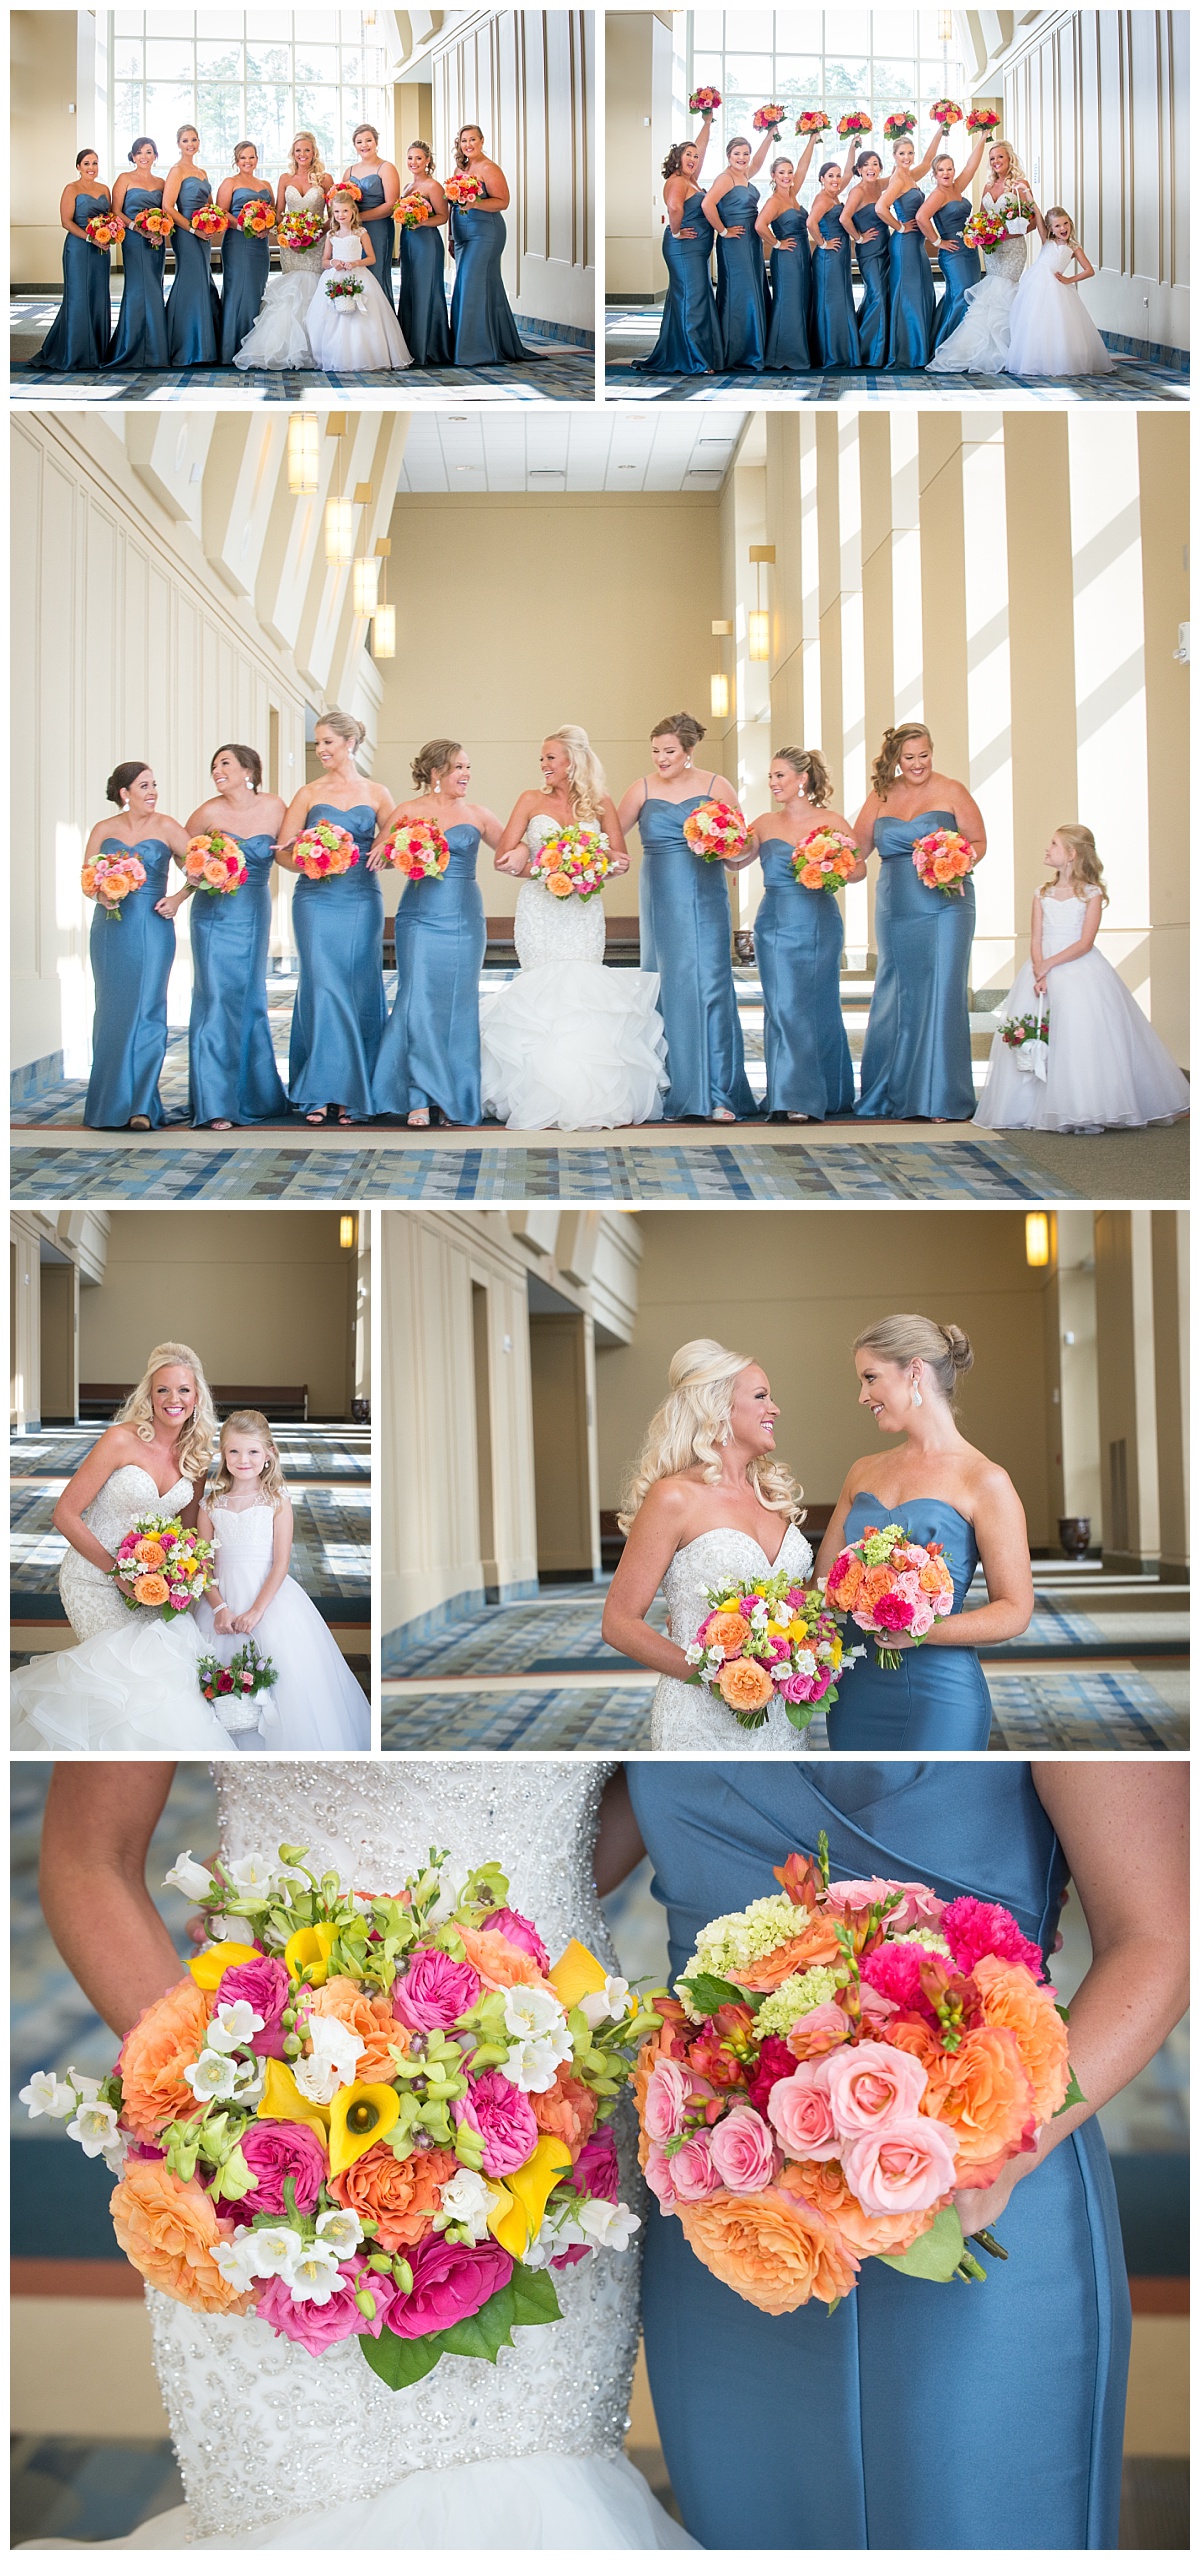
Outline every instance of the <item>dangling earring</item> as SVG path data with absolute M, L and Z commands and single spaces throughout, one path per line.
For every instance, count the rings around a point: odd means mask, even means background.
M 692 770 L 692 758 L 689 753 L 685 758 L 685 769 Z
M 911 1402 L 914 1407 L 921 1407 L 923 1402 L 919 1387 L 915 1378 L 911 1382 Z

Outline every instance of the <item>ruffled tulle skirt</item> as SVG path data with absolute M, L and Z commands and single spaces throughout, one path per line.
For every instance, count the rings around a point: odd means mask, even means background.
M 1006 370 L 1013 308 L 1028 256 L 1024 236 L 1005 240 L 987 256 L 982 282 L 967 289 L 962 319 L 928 357 L 928 372 L 998 374 Z
M 1015 376 L 1070 376 L 1112 373 L 1115 364 L 1081 299 L 1079 287 L 1062 285 L 1054 262 L 1044 253 L 1021 280 L 1011 315 L 1006 371 Z
M 238 369 L 284 370 L 312 369 L 317 361 L 312 350 L 307 323 L 308 314 L 320 280 L 315 273 L 297 270 L 274 277 L 267 285 L 257 319 L 232 360 Z
M 329 297 L 328 284 L 335 270 L 327 268 L 309 307 L 307 324 L 313 363 L 321 369 L 340 373 L 408 369 L 412 361 L 392 306 L 374 277 L 362 266 L 351 270 L 362 281 L 363 293 L 352 300 Z
M 264 1751 L 367 1751 L 371 1745 L 370 1705 L 313 1603 L 290 1575 L 265 1609 L 253 1635 L 260 1654 L 270 1658 L 278 1676 L 275 1685 L 260 1696 L 263 1729 L 238 1735 L 239 1748 Z M 221 1596 L 235 1616 L 252 1607 L 269 1569 L 262 1560 L 221 1547 L 219 1559 Z M 199 1613 L 203 1649 L 227 1663 L 246 1642 L 244 1635 L 213 1633 L 211 1604 L 201 1601 Z
M 496 993 L 481 998 L 481 1091 L 483 1112 L 517 1129 L 558 1128 L 579 1130 L 637 1125 L 661 1118 L 667 1083 L 665 1036 L 658 1008 L 659 979 L 656 973 L 607 968 L 593 961 L 551 961 L 525 970 Z
M 1051 970 L 1047 983 L 1049 1030 L 1045 1081 L 1023 1068 L 998 1034 L 994 1040 L 986 1081 L 975 1116 L 977 1126 L 1091 1132 L 1171 1120 L 1190 1109 L 1190 1087 L 1111 964 L 1095 949 Z M 1035 1012 L 1032 964 L 1026 962 L 1018 974 L 1005 1009 L 1013 1017 Z
M 152 1752 L 210 1756 L 230 1753 L 235 1747 L 199 1690 L 196 1671 L 201 1646 L 191 1616 L 168 1622 L 155 1617 L 129 1616 L 121 1624 L 103 1628 L 69 1650 L 43 1655 L 12 1674 L 12 1748 L 35 1751 Z

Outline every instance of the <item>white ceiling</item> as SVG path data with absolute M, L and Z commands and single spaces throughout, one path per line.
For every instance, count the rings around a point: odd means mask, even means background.
M 718 490 L 732 461 L 745 420 L 743 413 L 681 406 L 667 408 L 612 410 L 557 407 L 500 412 L 421 411 L 411 414 L 398 493 L 473 492 L 648 492 Z

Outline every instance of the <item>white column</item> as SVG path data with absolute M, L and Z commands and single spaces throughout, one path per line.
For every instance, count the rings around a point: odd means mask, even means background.
M 1075 713 L 1079 785 L 1078 820 L 1094 829 L 1110 895 L 1101 930 L 1101 946 L 1148 1014 L 1150 1009 L 1148 807 L 1144 627 L 1136 412 L 1106 406 L 1101 414 L 1084 409 L 1068 412 L 1075 655 Z
M 970 788 L 982 811 L 988 835 L 988 855 L 976 878 L 977 924 L 972 975 L 974 985 L 987 985 L 1013 962 L 1015 949 L 1011 711 L 1006 496 L 1002 418 L 965 413 L 963 421 L 962 476 L 965 579 L 967 697 Z
M 921 572 L 919 414 L 892 412 L 889 420 L 891 455 L 893 724 L 924 718 L 923 661 L 921 629 Z
M 839 413 L 838 456 L 838 534 L 839 538 L 842 716 L 840 806 L 853 820 L 866 795 L 865 685 L 862 576 L 862 461 L 857 415 Z M 865 952 L 868 938 L 868 890 L 865 882 L 844 891 L 845 936 L 849 950 Z

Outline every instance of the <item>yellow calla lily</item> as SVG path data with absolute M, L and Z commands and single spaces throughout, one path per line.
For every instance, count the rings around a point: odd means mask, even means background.
M 294 1932 L 284 1949 L 284 1961 L 292 1980 L 298 1979 L 302 1971 L 307 1970 L 314 1985 L 322 1985 L 326 1981 L 330 1956 L 337 1934 L 335 1924 L 324 1922 Z
M 603 1989 L 606 1978 L 604 1967 L 577 1939 L 572 1939 L 557 1962 L 550 1970 L 548 1979 L 558 1993 L 568 2011 L 577 2005 L 586 1995 Z
M 259 2118 L 299 2122 L 309 2126 L 323 2146 L 328 2144 L 329 2108 L 319 2106 L 303 2096 L 288 2065 L 277 2058 L 268 2058 L 265 2065 L 263 2094 L 257 2110 Z
M 340 2175 L 377 2142 L 385 2139 L 398 2121 L 400 2109 L 399 2095 L 392 2085 L 355 2082 L 351 2087 L 335 2091 L 329 2111 L 330 2124 L 329 2149 L 331 2174 Z
M 222 1941 L 206 1945 L 196 1956 L 187 1960 L 187 1966 L 199 1988 L 207 1992 L 217 1990 L 225 1971 L 233 1966 L 247 1964 L 255 1959 L 257 1951 L 252 1945 L 238 1941 Z
M 494 2238 L 512 2255 L 519 2258 L 540 2229 L 551 2192 L 572 2163 L 569 2148 L 557 2138 L 542 2135 L 527 2163 L 500 2182 L 505 2192 L 488 2215 L 488 2227 Z

